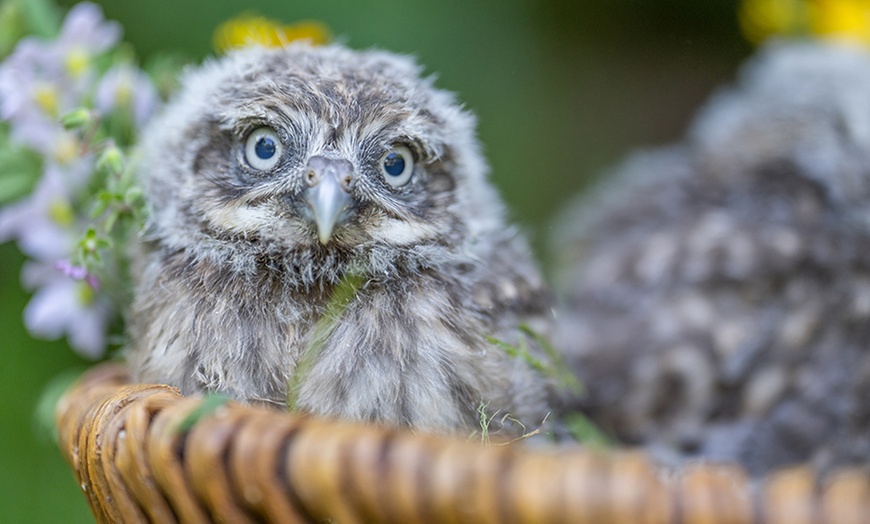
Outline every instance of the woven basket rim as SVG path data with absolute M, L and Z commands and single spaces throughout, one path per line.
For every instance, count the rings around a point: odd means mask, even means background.
M 486 446 L 464 440 L 280 412 L 231 402 L 210 410 L 202 397 L 185 398 L 174 388 L 165 385 L 131 384 L 126 367 L 115 363 L 98 365 L 82 376 L 58 403 L 56 417 L 60 447 L 80 483 L 98 522 L 305 522 L 329 519 L 339 522 L 861 522 L 870 519 L 870 480 L 864 470 L 842 469 L 822 481 L 807 467 L 790 468 L 753 482 L 738 465 L 700 463 L 676 470 L 658 469 L 645 454 L 635 451 L 602 451 L 508 445 Z M 206 410 L 190 424 L 196 410 Z

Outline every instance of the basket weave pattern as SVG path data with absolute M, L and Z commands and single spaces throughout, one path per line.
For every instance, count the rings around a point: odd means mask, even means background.
M 808 469 L 796 468 L 774 475 L 754 486 L 738 466 L 699 465 L 666 474 L 656 469 L 641 453 L 600 453 L 572 450 L 535 450 L 517 446 L 483 445 L 371 426 L 330 421 L 230 403 L 202 417 L 187 430 L 184 423 L 202 402 L 202 398 L 184 398 L 174 388 L 160 385 L 131 385 L 125 368 L 114 363 L 95 367 L 68 392 L 58 405 L 57 420 L 61 448 L 77 477 L 98 522 L 315 522 L 329 519 L 341 523 L 369 522 L 578 523 L 800 523 L 804 522 L 853 523 L 870 521 L 870 483 L 865 472 L 841 471 L 822 484 Z

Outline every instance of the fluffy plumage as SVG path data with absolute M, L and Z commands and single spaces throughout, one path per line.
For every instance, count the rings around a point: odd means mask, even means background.
M 865 51 L 837 45 L 808 44 L 770 46 L 746 67 L 737 86 L 719 93 L 701 113 L 684 141 L 670 148 L 634 155 L 611 176 L 603 188 L 572 205 L 572 211 L 563 217 L 556 251 L 563 255 L 565 307 L 558 337 L 590 393 L 582 404 L 598 422 L 628 442 L 646 444 L 664 458 L 704 457 L 742 461 L 754 472 L 808 460 L 821 467 L 850 463 L 870 463 L 870 174 L 870 58 Z
M 317 414 L 448 431 L 462 431 L 477 426 L 481 402 L 533 425 L 542 421 L 547 411 L 547 382 L 522 361 L 508 356 L 487 337 L 520 345 L 522 323 L 547 332 L 550 300 L 524 240 L 505 223 L 503 205 L 486 178 L 487 169 L 474 134 L 474 118 L 456 104 L 452 95 L 434 88 L 410 59 L 379 51 L 355 52 L 339 46 L 313 47 L 298 43 L 282 49 L 247 48 L 187 73 L 180 93 L 143 135 L 140 172 L 151 211 L 130 325 L 129 361 L 138 380 L 171 383 L 186 393 L 215 390 L 243 400 L 284 404 L 289 381 L 298 382 L 297 407 Z M 411 179 L 395 188 L 383 166 L 390 151 L 413 155 Z M 348 276 L 360 275 L 360 287 L 331 320 L 322 318 Z M 312 366 L 300 377 L 293 374 L 307 351 L 315 351 Z M 326 321 L 329 326 L 315 341 L 315 326 Z M 252 132 L 266 128 L 265 141 L 250 138 Z M 275 166 L 255 170 L 264 158 Z

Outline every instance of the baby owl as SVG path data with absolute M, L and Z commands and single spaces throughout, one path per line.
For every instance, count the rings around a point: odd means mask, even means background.
M 684 141 L 668 148 L 634 155 L 598 190 L 577 203 L 565 218 L 557 249 L 563 256 L 563 289 L 567 290 L 558 338 L 589 392 L 581 404 L 599 423 L 628 442 L 648 445 L 662 457 L 703 457 L 740 461 L 755 473 L 807 460 L 822 468 L 845 464 L 870 464 L 870 184 L 870 56 L 863 50 L 838 45 L 781 43 L 767 48 L 745 68 L 738 85 L 718 94 L 699 115 Z
M 525 242 L 505 221 L 503 205 L 490 183 L 475 135 L 473 117 L 458 106 L 452 95 L 434 88 L 410 59 L 383 52 L 293 44 L 279 49 L 247 48 L 186 73 L 180 92 L 142 136 L 140 175 L 150 209 L 130 320 L 128 358 L 136 380 L 173 384 L 186 393 L 215 391 L 246 401 L 285 404 L 291 383 L 295 407 L 315 414 L 449 432 L 464 431 L 478 425 L 480 411 L 508 413 L 529 424 L 541 423 L 548 410 L 548 384 L 524 360 L 509 356 L 498 342 L 538 350 L 523 325 L 547 333 L 550 300 Z

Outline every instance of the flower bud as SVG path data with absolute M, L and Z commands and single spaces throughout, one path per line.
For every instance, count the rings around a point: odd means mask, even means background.
M 61 122 L 64 128 L 68 130 L 78 129 L 88 127 L 93 121 L 93 116 L 92 112 L 84 108 L 79 108 L 65 115 L 61 118 Z
M 116 145 L 109 145 L 103 152 L 97 161 L 96 167 L 100 171 L 112 174 L 118 174 L 123 172 L 125 160 L 122 152 Z

